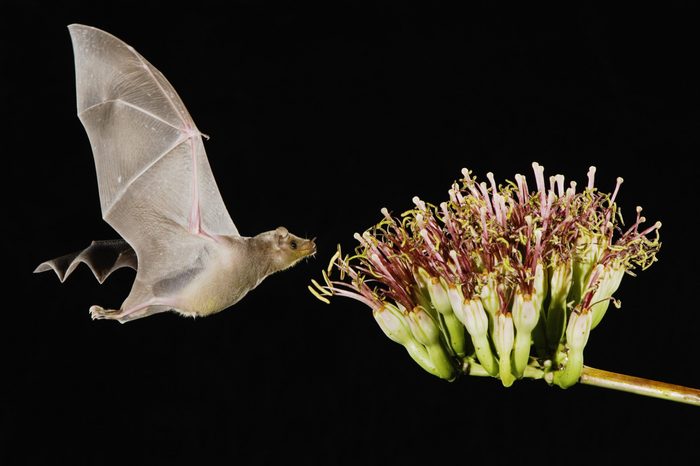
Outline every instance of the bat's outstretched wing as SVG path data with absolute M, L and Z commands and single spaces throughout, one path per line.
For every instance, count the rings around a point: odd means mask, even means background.
M 104 31 L 83 25 L 70 25 L 75 57 L 78 114 L 88 134 L 95 160 L 103 218 L 129 242 L 140 257 L 153 254 L 153 237 L 170 236 L 175 232 L 210 235 L 239 235 L 226 209 L 211 171 L 202 142 L 202 136 L 175 90 L 161 73 L 131 47 Z

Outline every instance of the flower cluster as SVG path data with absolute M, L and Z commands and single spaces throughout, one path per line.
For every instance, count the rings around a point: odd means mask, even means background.
M 595 166 L 589 169 L 587 186 L 578 192 L 575 181 L 566 186 L 562 174 L 545 179 L 543 167 L 533 162 L 536 189 L 530 192 L 525 176 L 515 174 L 515 181 L 497 185 L 492 173 L 487 174 L 488 183 L 479 181 L 465 168 L 462 180 L 449 190 L 449 201 L 433 206 L 414 196 L 415 207 L 397 218 L 382 208 L 383 219 L 374 227 L 355 237 L 360 243 L 352 256 L 336 252 L 324 274 L 324 285 L 312 280 L 311 292 L 325 302 L 333 295 L 351 297 L 368 305 L 381 328 L 390 339 L 403 345 L 414 360 L 427 371 L 446 380 L 453 380 L 461 372 L 498 377 L 506 387 L 520 377 L 542 377 L 564 388 L 577 382 L 583 366 L 583 351 L 590 332 L 601 321 L 623 276 L 636 268 L 646 269 L 655 261 L 660 245 L 658 235 L 659 223 L 644 229 L 640 206 L 633 224 L 625 229 L 615 199 L 623 179 L 619 178 L 612 195 L 598 191 L 594 185 Z M 336 268 L 340 278 L 328 277 Z

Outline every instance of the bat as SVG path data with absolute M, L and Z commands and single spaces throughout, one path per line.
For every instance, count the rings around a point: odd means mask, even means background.
M 315 241 L 298 237 L 282 227 L 250 237 L 240 235 L 224 204 L 206 156 L 201 133 L 174 89 L 164 76 L 133 48 L 105 31 L 84 25 L 73 24 L 68 27 L 72 41 L 75 59 L 78 115 L 88 135 L 95 162 L 102 217 L 123 239 L 94 242 L 84 250 L 44 262 L 34 272 L 54 270 L 62 283 L 80 263 L 86 263 L 101 284 L 115 270 L 125 267 L 136 269 L 136 276 L 130 292 L 119 309 L 108 309 L 95 305 L 90 308 L 92 319 L 112 319 L 123 323 L 167 311 L 191 317 L 211 315 L 233 305 L 271 274 L 288 268 L 316 252 Z

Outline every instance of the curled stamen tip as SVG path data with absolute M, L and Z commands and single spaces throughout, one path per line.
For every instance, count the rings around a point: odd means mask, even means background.
M 623 183 L 624 181 L 625 180 L 621 177 L 617 177 L 617 181 L 616 179 L 618 185 Z
M 642 223 L 646 222 L 646 218 L 643 216 L 639 218 L 639 223 Z
M 532 166 L 534 170 L 537 170 L 540 165 L 538 162 L 532 162 Z
M 363 239 L 361 235 L 357 232 L 356 231 L 353 235 L 353 238 L 360 242 L 363 242 Z
M 642 209 L 642 207 L 640 206 L 636 206 L 636 211 L 637 213 L 641 213 Z
M 465 178 L 469 178 L 469 174 L 470 174 L 468 169 L 466 168 L 462 168 L 461 172 L 462 174 Z
M 661 228 L 662 224 L 662 222 L 658 221 L 654 224 L 654 228 L 657 229 Z
M 387 208 L 386 207 L 382 207 L 380 210 L 380 211 L 385 217 L 389 217 L 389 213 Z

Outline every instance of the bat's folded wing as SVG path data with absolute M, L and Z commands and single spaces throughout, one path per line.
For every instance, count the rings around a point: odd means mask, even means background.
M 238 235 L 237 230 L 228 213 L 219 192 L 206 156 L 200 133 L 178 95 L 162 74 L 131 47 L 108 33 L 88 26 L 73 25 L 69 27 L 73 43 L 75 58 L 78 114 L 88 134 L 94 155 L 103 218 L 133 246 L 137 253 L 150 246 L 146 244 L 160 235 L 162 230 L 172 231 L 180 226 L 185 232 L 215 235 Z

